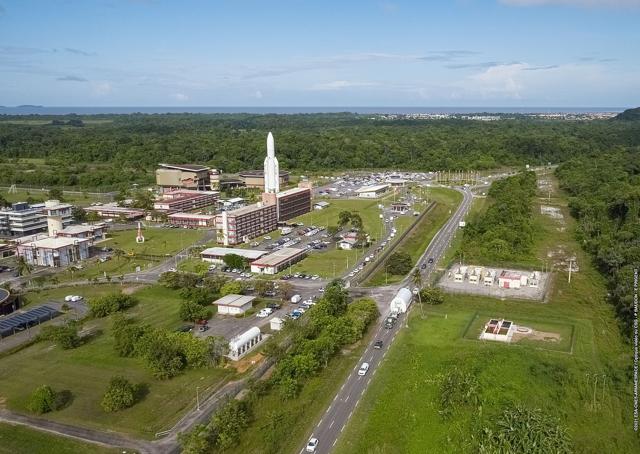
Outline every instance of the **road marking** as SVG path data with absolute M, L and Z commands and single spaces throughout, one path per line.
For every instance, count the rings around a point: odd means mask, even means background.
M 335 439 L 334 440 L 334 441 L 332 445 L 332 446 L 336 446 L 335 445 L 337 441 L 337 438 Z
M 367 381 L 367 385 L 368 387 L 371 381 L 371 378 L 369 378 L 369 380 Z
M 364 393 L 365 391 L 365 389 L 364 388 L 363 388 L 360 394 L 361 397 Z
M 335 420 L 332 420 L 332 421 L 328 428 L 330 429 L 333 425 L 335 422 Z
M 349 399 L 350 395 L 347 395 L 346 399 L 344 400 L 345 404 Z

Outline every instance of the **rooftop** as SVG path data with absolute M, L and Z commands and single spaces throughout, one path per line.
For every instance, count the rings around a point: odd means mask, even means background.
M 229 294 L 213 302 L 212 304 L 219 306 L 241 307 L 251 302 L 257 297 L 253 296 L 249 296 L 234 294 Z
M 64 247 L 71 246 L 75 244 L 88 241 L 88 239 L 84 239 L 59 237 L 48 237 L 46 238 L 24 243 L 21 245 L 31 247 L 51 249 L 58 249 Z
M 204 249 L 200 254 L 202 255 L 209 256 L 219 256 L 221 257 L 230 254 L 234 254 L 246 258 L 250 260 L 254 260 L 268 253 L 266 251 L 247 249 L 233 248 L 215 247 Z
M 377 185 L 363 186 L 356 190 L 356 192 L 360 193 L 365 192 L 376 192 L 387 188 L 390 186 L 387 184 L 381 184 Z
M 264 208 L 269 205 L 259 204 L 254 204 L 250 205 L 226 212 L 229 215 L 234 216 L 238 216 L 250 213 Z
M 209 220 L 215 218 L 215 215 L 210 215 L 190 213 L 175 213 L 168 215 L 169 220 L 170 219 L 188 219 Z
M 292 188 L 287 190 L 279 192 L 276 195 L 278 198 L 288 196 L 294 194 L 305 192 L 310 192 L 310 188 Z
M 253 262 L 252 265 L 263 266 L 275 266 L 294 258 L 306 252 L 304 249 L 292 248 L 282 248 Z
M 162 167 L 169 169 L 173 169 L 191 171 L 206 171 L 210 170 L 210 168 L 206 166 L 190 164 L 166 164 L 160 163 L 159 166 Z

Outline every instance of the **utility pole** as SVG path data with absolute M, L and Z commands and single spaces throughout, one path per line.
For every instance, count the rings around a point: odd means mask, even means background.
M 572 268 L 572 264 L 573 260 L 570 259 L 569 262 L 569 268 L 568 283 L 572 282 L 571 281 Z

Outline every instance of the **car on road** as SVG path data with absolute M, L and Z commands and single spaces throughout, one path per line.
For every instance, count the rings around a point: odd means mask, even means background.
M 177 269 L 174 267 L 172 267 L 168 269 L 168 272 L 177 272 Z
M 306 452 L 315 452 L 319 442 L 317 438 L 311 438 L 308 443 L 306 447 Z
M 360 376 L 364 376 L 368 372 L 370 365 L 369 367 L 369 363 L 365 362 L 364 362 L 358 371 L 358 375 Z
M 428 264 L 429 262 L 430 264 L 434 262 L 434 258 L 432 257 L 431 256 L 428 260 Z
M 421 269 L 424 269 L 422 270 L 426 269 L 427 265 L 428 264 L 424 263 L 421 265 Z
M 377 340 L 374 344 L 374 348 L 377 349 L 381 349 L 383 345 L 383 341 L 381 340 Z

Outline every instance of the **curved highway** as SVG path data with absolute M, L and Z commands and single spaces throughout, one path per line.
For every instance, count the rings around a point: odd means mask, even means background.
M 309 438 L 317 438 L 319 442 L 315 452 L 323 454 L 331 452 L 376 372 L 380 363 L 384 359 L 391 344 L 394 340 L 407 314 L 403 314 L 392 329 L 385 329 L 383 325 L 391 298 L 400 287 L 411 286 L 411 276 L 412 272 L 399 285 L 387 287 L 383 295 L 387 295 L 386 306 L 387 310 L 379 320 L 375 335 L 371 339 L 359 360 L 328 407 L 322 415 Z M 455 232 L 467 213 L 474 197 L 469 188 L 457 190 L 463 194 L 463 200 L 445 225 L 435 235 L 418 262 L 416 266 L 421 268 L 422 263 L 427 263 L 426 269 L 422 270 L 424 283 L 428 279 L 453 238 Z M 359 375 L 358 371 L 362 362 L 367 362 L 370 366 L 368 372 L 364 375 Z M 383 341 L 382 348 L 374 348 L 375 341 Z M 305 452 L 306 441 L 300 452 Z M 434 259 L 432 263 L 428 263 L 429 257 Z

